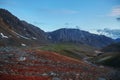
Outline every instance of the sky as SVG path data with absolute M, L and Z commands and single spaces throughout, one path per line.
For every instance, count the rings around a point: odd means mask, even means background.
M 120 29 L 120 19 L 119 21 L 120 13 L 120 0 L 0 0 L 0 8 L 2 8 L 6 9 L 19 18 L 39 27 L 45 31 L 52 31 L 61 28 L 78 28 L 83 30 L 92 31 L 99 29 L 109 28 L 110 29 Z

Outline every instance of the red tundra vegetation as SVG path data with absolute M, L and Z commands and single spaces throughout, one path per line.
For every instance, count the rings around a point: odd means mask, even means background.
M 37 50 L 24 50 L 26 51 L 17 52 L 13 51 L 7 52 L 0 52 L 0 80 L 96 80 L 101 77 L 104 77 L 105 79 L 105 75 L 109 70 L 110 69 L 103 67 L 105 68 L 101 68 L 95 65 L 89 64 L 83 61 L 78 60 L 61 55 L 57 54 L 57 53 L 45 51 Z

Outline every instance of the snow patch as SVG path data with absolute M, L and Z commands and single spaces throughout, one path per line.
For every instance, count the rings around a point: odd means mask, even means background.
M 36 40 L 38 38 L 32 37 L 32 39 Z
M 98 80 L 107 80 L 105 78 L 99 77 Z
M 23 29 L 26 30 L 26 28 Z
M 26 57 L 22 57 L 24 56 L 20 57 L 19 56 L 18 61 L 25 61 L 26 59 Z
M 50 39 L 52 39 L 52 37 L 50 36 L 47 37 Z
M 112 56 L 108 56 L 103 58 L 99 60 L 97 61 L 100 62 L 101 62 L 106 60 L 112 58 Z
M 21 46 L 25 46 L 27 45 L 22 43 Z
M 20 37 L 26 39 L 30 39 L 30 38 L 23 36 L 13 31 L 11 32 L 13 32 L 18 36 L 16 37 Z
M 2 33 L 0 33 L 0 34 L 2 37 L 3 38 L 8 38 L 8 36 L 6 36 Z

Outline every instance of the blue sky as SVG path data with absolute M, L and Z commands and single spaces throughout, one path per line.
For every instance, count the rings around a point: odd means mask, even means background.
M 76 26 L 83 30 L 93 31 L 97 29 L 109 28 L 112 29 L 120 29 L 120 22 L 117 21 L 116 18 L 120 17 L 120 0 L 0 0 L 0 8 L 4 8 L 8 10 L 12 13 L 19 18 L 37 26 L 46 31 L 52 31 L 57 29 L 66 27 L 67 28 L 76 28 Z

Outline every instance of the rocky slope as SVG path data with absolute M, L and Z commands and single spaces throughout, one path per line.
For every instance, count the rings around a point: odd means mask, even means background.
M 49 40 L 50 40 L 55 43 L 62 42 L 67 42 L 80 43 L 85 44 L 96 47 L 103 47 L 112 43 L 114 41 L 112 39 L 105 36 L 101 35 L 92 34 L 86 31 L 84 31 L 77 29 L 68 29 L 65 28 L 61 29 L 51 32 L 48 33 L 48 36 Z
M 1 51 L 0 54 L 0 80 L 100 80 L 102 79 L 107 80 L 107 73 L 109 73 L 110 69 L 108 68 L 101 68 L 98 66 L 92 65 L 87 63 L 83 61 L 79 61 L 75 59 L 60 55 L 57 53 L 45 51 L 37 50 L 24 50 L 16 49 L 16 48 L 7 52 L 5 51 Z
M 3 46 L 12 45 L 19 45 L 17 46 L 21 45 L 25 46 L 26 45 L 32 45 L 36 43 L 37 44 L 43 44 L 47 42 L 46 33 L 42 30 L 37 27 L 30 24 L 24 21 L 22 21 L 8 11 L 4 9 L 0 9 L 0 45 L 5 45 Z

